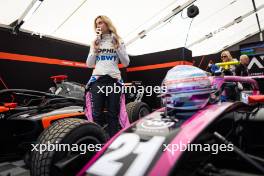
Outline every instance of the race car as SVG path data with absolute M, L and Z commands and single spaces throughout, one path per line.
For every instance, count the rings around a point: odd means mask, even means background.
M 79 139 L 98 139 L 91 141 L 82 141 L 81 144 L 92 144 L 97 145 L 104 144 L 102 148 L 98 151 L 87 151 L 85 156 L 78 153 L 54 151 L 43 151 L 41 155 L 38 150 L 33 152 L 34 157 L 31 167 L 31 176 L 76 175 L 80 176 L 87 175 L 107 175 L 111 176 L 118 175 L 201 175 L 203 176 L 212 175 L 222 176 L 227 175 L 264 175 L 264 143 L 262 139 L 264 136 L 264 109 L 262 103 L 264 103 L 264 96 L 257 93 L 253 95 L 248 94 L 247 99 L 247 103 L 240 101 L 221 101 L 219 91 L 212 87 L 212 82 L 204 71 L 192 66 L 176 66 L 168 72 L 163 82 L 167 87 L 167 92 L 161 95 L 164 106 L 130 125 L 129 127 L 123 129 L 106 143 L 100 143 L 100 139 L 104 134 L 90 135 L 85 131 L 91 131 L 95 128 L 95 124 L 81 120 L 73 123 L 63 120 L 53 124 L 41 134 L 42 137 L 38 140 L 38 144 L 46 144 L 50 141 L 58 141 L 58 144 L 71 144 L 79 140 L 77 136 L 82 128 L 83 135 Z M 69 126 L 74 125 L 71 129 L 67 131 L 65 136 L 76 136 L 70 142 L 68 137 L 58 138 L 56 136 L 48 137 L 44 137 L 52 131 L 61 129 L 65 124 Z M 254 91 L 258 91 L 258 87 L 257 82 L 250 82 L 254 79 L 245 79 L 241 77 L 229 77 L 224 81 L 249 83 L 253 85 Z M 221 84 L 221 89 L 224 89 L 226 84 Z
M 0 90 L 0 138 L 1 142 L 0 151 L 0 161 L 14 160 L 23 157 L 27 165 L 30 166 L 31 158 L 30 153 L 37 139 L 43 130 L 49 127 L 53 123 L 59 120 L 71 118 L 71 122 L 82 119 L 82 120 L 87 121 L 87 117 L 85 115 L 84 106 L 85 102 L 84 98 L 85 92 L 85 85 L 71 81 L 68 81 L 66 75 L 51 76 L 54 84 L 47 92 L 21 89 L 8 89 Z M 150 109 L 147 104 L 141 101 L 140 96 L 138 99 L 136 95 L 131 95 L 127 98 L 128 100 L 127 109 L 131 122 L 135 119 L 150 113 Z M 105 139 L 100 142 L 105 142 Z M 134 86 L 134 83 L 130 84 Z
M 55 93 L 21 89 L 8 89 L 0 90 L 0 139 L 2 144 L 0 148 L 0 161 L 4 161 L 14 159 L 18 159 L 24 156 L 27 164 L 29 161 L 29 156 L 31 145 L 35 143 L 37 138 L 44 129 L 50 126 L 50 124 L 59 119 L 71 117 L 83 119 L 86 119 L 83 110 L 84 100 L 80 93 L 84 88 L 71 82 L 66 81 L 62 83 L 59 79 L 61 79 L 61 76 L 52 77 L 57 87 L 54 87 Z M 68 84 L 66 91 L 60 87 L 66 83 Z M 72 89 L 73 86 L 77 87 L 75 93 L 75 89 Z

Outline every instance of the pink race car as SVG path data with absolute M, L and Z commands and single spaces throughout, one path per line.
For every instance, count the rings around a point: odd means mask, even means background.
M 163 82 L 167 89 L 161 96 L 164 107 L 142 118 L 125 128 L 104 144 L 102 148 L 96 152 L 91 152 L 85 155 L 59 152 L 53 160 L 49 159 L 50 153 L 45 151 L 43 154 L 47 155 L 47 160 L 40 165 L 43 174 L 34 174 L 37 175 L 76 175 L 80 176 L 87 175 L 106 175 L 110 176 L 119 175 L 156 175 L 162 176 L 165 175 L 199 175 L 204 176 L 211 175 L 215 176 L 234 175 L 264 175 L 264 131 L 264 110 L 263 106 L 264 98 L 258 91 L 259 87 L 256 81 L 252 78 L 230 77 L 225 77 L 218 82 L 209 79 L 205 72 L 193 66 L 176 66 L 168 72 Z M 225 82 L 240 83 L 249 83 L 253 88 L 246 93 L 244 92 L 242 99 L 248 101 L 227 101 L 223 102 L 220 97 L 222 94 L 221 90 L 225 90 Z M 86 122 L 77 122 L 83 125 L 76 126 L 75 130 L 69 130 L 68 136 L 78 135 L 77 130 L 86 126 L 93 127 L 102 137 L 103 133 L 94 123 Z M 101 144 L 99 140 L 87 140 L 88 144 Z M 96 138 L 95 135 L 87 135 L 87 139 Z M 57 128 L 62 124 L 56 123 L 53 128 Z M 43 143 L 48 141 L 39 141 Z

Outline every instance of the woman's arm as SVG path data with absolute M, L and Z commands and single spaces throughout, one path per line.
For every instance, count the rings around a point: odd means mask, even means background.
M 126 49 L 124 43 L 121 43 L 119 47 L 117 48 L 119 49 L 116 49 L 117 54 L 120 60 L 124 67 L 127 67 L 129 64 L 130 60 L 126 51 Z
M 96 62 L 96 52 L 94 46 L 94 42 L 90 45 L 90 49 L 89 54 L 86 61 L 86 66 L 87 64 L 88 68 L 93 68 L 95 66 Z

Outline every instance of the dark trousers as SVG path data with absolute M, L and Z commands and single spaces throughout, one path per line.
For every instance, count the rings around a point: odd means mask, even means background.
M 113 89 L 111 90 L 114 90 L 114 86 L 118 87 L 119 85 L 120 89 L 117 90 L 121 90 L 121 89 L 121 85 L 117 83 L 117 80 L 110 77 L 110 76 L 106 75 L 101 77 L 95 82 L 91 84 L 90 89 L 91 97 L 92 109 L 92 113 L 95 124 L 96 123 L 102 126 L 106 123 L 107 124 L 108 124 L 107 130 L 109 134 L 110 137 L 114 136 L 121 128 L 119 121 L 120 103 L 121 91 L 120 92 L 109 91 L 111 86 Z M 107 115 L 105 118 L 104 114 L 104 110 L 105 106 L 107 110 Z

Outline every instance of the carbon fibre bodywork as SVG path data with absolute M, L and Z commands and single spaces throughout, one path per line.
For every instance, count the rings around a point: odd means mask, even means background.
M 25 153 L 30 152 L 31 145 L 35 143 L 38 137 L 43 130 L 51 125 L 55 121 L 64 118 L 72 117 L 86 119 L 83 108 L 84 104 L 84 97 L 79 89 L 83 88 L 78 84 L 79 95 L 76 90 L 72 95 L 70 90 L 53 93 L 21 89 L 8 89 L 0 90 L 0 138 L 1 142 L 0 151 L 0 161 L 3 161 L 11 159 L 21 158 Z M 67 86 L 72 85 L 73 87 L 76 83 L 66 82 Z M 61 90 L 65 90 L 67 87 L 65 87 Z M 84 87 L 83 89 L 83 95 L 84 93 Z M 57 86 L 56 90 L 58 90 Z

